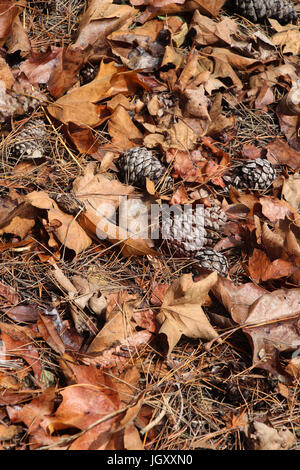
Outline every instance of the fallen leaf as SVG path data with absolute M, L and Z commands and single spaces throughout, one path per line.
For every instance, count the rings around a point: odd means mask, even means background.
M 243 324 L 247 319 L 251 305 L 263 295 L 267 293 L 267 291 L 261 287 L 250 282 L 239 286 L 236 286 L 231 280 L 219 277 L 217 283 L 213 286 L 212 291 L 230 313 L 232 318 L 236 323 Z
M 125 4 L 113 4 L 112 0 L 92 0 L 82 17 L 78 29 L 78 36 L 75 45 L 85 49 L 92 48 L 92 55 L 90 52 L 90 58 L 95 57 L 99 57 L 109 51 L 107 38 L 113 31 L 118 29 L 129 20 L 134 18 L 136 12 L 135 8 Z
M 292 207 L 298 212 L 299 211 L 300 199 L 300 174 L 298 173 L 292 173 L 294 174 L 290 175 L 284 180 L 282 190 L 282 196 L 284 199 Z
M 107 64 L 101 65 L 98 74 L 94 80 L 83 86 L 71 90 L 47 108 L 52 117 L 65 124 L 71 122 L 81 126 L 95 127 L 99 125 L 107 119 L 107 107 L 98 103 L 102 100 L 109 98 L 121 93 L 125 95 L 130 95 L 134 94 L 138 87 L 141 86 L 147 89 L 147 85 L 144 84 L 136 71 L 130 71 L 125 67 L 118 67 L 113 61 Z M 77 113 L 80 108 L 80 115 Z
M 296 25 L 288 24 L 284 26 L 280 25 L 278 21 L 274 19 L 269 19 L 269 23 L 270 22 L 273 29 L 274 29 L 278 32 L 270 38 L 273 44 L 280 47 L 284 54 L 291 53 L 295 55 L 295 56 L 299 55 L 300 51 L 300 46 L 299 48 L 300 40 L 300 34 L 299 27 Z
M 134 255 L 153 254 L 154 252 L 152 248 L 153 244 L 150 239 L 136 238 L 130 238 L 130 235 L 126 229 L 116 225 L 116 210 L 127 195 L 133 192 L 134 188 L 123 184 L 116 180 L 112 180 L 100 173 L 96 173 L 96 167 L 93 163 L 87 165 L 84 176 L 77 178 L 73 184 L 73 190 L 76 198 L 84 203 L 86 211 L 78 217 L 80 224 L 89 234 L 101 240 L 107 240 L 113 243 L 118 243 L 122 250 L 122 253 L 126 256 Z
M 296 269 L 293 263 L 282 259 L 277 259 L 271 262 L 265 253 L 255 248 L 252 255 L 249 259 L 249 271 L 251 279 L 258 283 L 262 280 L 264 282 L 271 279 L 279 279 L 283 277 L 290 277 L 294 273 Z
M 295 437 L 292 432 L 285 428 L 278 430 L 259 421 L 254 421 L 247 432 L 247 436 L 251 445 L 254 450 L 287 450 L 294 445 L 296 441 Z
M 278 138 L 267 145 L 267 157 L 270 162 L 276 165 L 281 164 L 286 164 L 294 170 L 300 169 L 300 151 L 293 148 L 285 142 Z
M 205 278 L 197 282 L 193 282 L 192 275 L 188 274 L 181 276 L 182 277 L 172 283 L 165 296 L 159 313 L 156 320 L 162 325 L 159 331 L 159 339 L 162 349 L 165 354 L 169 354 L 178 342 L 182 335 L 185 335 L 192 338 L 200 338 L 209 340 L 218 338 L 218 334 L 210 324 L 201 307 L 210 290 L 217 281 L 219 275 L 215 272 Z
M 39 310 L 36 304 L 26 304 L 24 305 L 18 305 L 6 311 L 6 315 L 13 320 L 17 322 L 22 322 L 20 323 L 27 322 L 34 323 L 38 318 L 38 312 Z
M 43 191 L 34 191 L 26 195 L 25 200 L 31 204 L 35 208 L 47 210 L 47 215 L 50 226 L 53 223 L 53 232 L 62 245 L 63 245 L 70 249 L 75 251 L 75 253 L 79 253 L 89 247 L 91 243 L 91 239 L 81 227 L 75 219 L 74 217 L 61 211 L 55 201 L 51 199 L 47 193 Z
M 0 441 L 8 441 L 15 438 L 22 432 L 22 428 L 21 426 L 9 425 L 0 424 Z
M 233 20 L 229 18 L 225 18 L 218 22 L 205 16 L 200 14 L 198 9 L 196 10 L 193 16 L 192 20 L 190 24 L 190 30 L 193 34 L 193 41 L 199 46 L 216 44 L 220 42 L 226 44 L 230 46 L 232 42 L 231 35 L 233 35 L 237 32 L 238 26 Z

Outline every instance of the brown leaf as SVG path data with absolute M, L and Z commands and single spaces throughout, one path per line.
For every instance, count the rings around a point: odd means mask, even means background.
M 291 216 L 291 211 L 289 205 L 284 202 L 286 201 L 276 199 L 269 197 L 265 196 L 265 197 L 258 198 L 262 208 L 262 212 L 264 216 L 268 218 L 270 221 L 275 222 L 281 219 L 285 219 L 287 217 Z
M 82 227 L 93 236 L 101 240 L 108 240 L 112 243 L 119 243 L 125 256 L 147 254 L 153 254 L 151 239 L 135 238 L 130 238 L 129 232 L 120 226 L 115 225 L 116 210 L 127 195 L 133 192 L 134 188 L 123 184 L 116 180 L 112 180 L 100 173 L 96 173 L 96 167 L 93 163 L 86 166 L 85 175 L 76 179 L 73 184 L 73 188 L 76 198 L 84 203 L 86 211 L 82 214 L 78 218 Z
M 284 26 L 280 25 L 277 20 L 273 19 L 268 19 L 274 29 L 278 32 L 272 36 L 271 40 L 273 44 L 280 47 L 284 54 L 291 53 L 295 55 L 295 56 L 299 55 L 300 51 L 300 34 L 299 27 L 296 25 L 288 24 Z
M 1 338 L 5 348 L 5 353 L 9 356 L 11 352 L 15 357 L 21 357 L 29 364 L 32 369 L 34 373 L 35 378 L 39 384 L 41 380 L 42 368 L 40 353 L 37 347 L 35 347 L 33 342 L 29 342 L 27 337 L 26 341 L 20 340 L 13 336 L 11 336 L 5 332 L 3 326 L 1 326 Z M 23 329 L 24 332 L 24 326 Z
M 9 425 L 0 424 L 0 441 L 7 441 L 16 438 L 19 433 L 22 432 L 22 428 L 21 426 Z
M 6 311 L 6 315 L 10 318 L 17 322 L 27 322 L 34 323 L 38 318 L 38 309 L 37 305 L 33 304 L 29 304 L 25 305 L 18 305 Z
M 130 365 L 132 365 L 132 359 L 134 354 L 137 353 L 147 345 L 153 338 L 152 333 L 146 330 L 140 330 L 142 331 L 135 332 L 130 336 L 123 340 L 119 341 L 120 344 L 114 347 L 108 349 L 104 351 L 99 355 L 84 358 L 83 362 L 88 365 L 92 364 L 102 368 L 109 368 L 116 367 L 120 372 L 125 369 Z
M 243 145 L 241 152 L 242 157 L 246 160 L 247 159 L 251 159 L 255 160 L 257 158 L 261 158 L 262 153 L 262 149 L 254 146 L 255 145 L 249 144 L 245 144 L 247 145 Z
M 25 202 L 23 197 L 16 199 L 15 200 L 8 196 L 7 196 L 0 199 L 1 204 L 0 211 L 0 235 L 3 235 L 5 233 L 11 233 L 23 239 L 29 231 L 34 227 L 35 223 L 35 219 L 37 215 L 37 211 L 29 204 Z
M 270 162 L 276 165 L 279 164 L 286 164 L 294 170 L 300 169 L 300 151 L 293 148 L 285 142 L 278 138 L 267 145 L 267 157 Z
M 112 0 L 92 0 L 82 17 L 78 28 L 79 32 L 75 45 L 85 49 L 92 47 L 93 53 L 94 56 L 99 57 L 105 54 L 109 49 L 106 39 L 109 34 L 118 29 L 130 19 L 134 18 L 136 11 L 133 7 L 125 4 L 113 4 Z
M 295 437 L 292 432 L 285 428 L 278 430 L 259 421 L 254 421 L 252 425 L 254 429 L 249 430 L 247 433 L 249 440 L 254 450 L 287 450 L 295 444 Z
M 235 286 L 231 280 L 219 277 L 217 283 L 212 289 L 213 292 L 230 313 L 234 321 L 241 324 L 244 323 L 249 313 L 249 309 L 253 303 L 268 291 L 259 286 L 252 283 L 247 283 L 240 286 Z
M 124 108 L 123 106 L 117 106 L 110 118 L 108 126 L 109 133 L 111 137 L 113 146 L 118 149 L 124 151 L 142 142 L 143 135 L 133 123 L 128 112 Z
M 14 78 L 11 70 L 5 59 L 1 57 L 0 60 L 0 80 L 4 82 L 5 86 L 6 89 L 10 89 L 12 86 L 14 82 Z
M 7 53 L 12 54 L 19 51 L 22 58 L 28 56 L 31 50 L 31 46 L 30 41 L 21 21 L 18 15 L 13 21 L 10 34 L 6 40 Z
M 173 282 L 165 295 L 160 312 L 157 317 L 157 319 L 161 325 L 159 332 L 159 339 L 164 353 L 169 354 L 173 349 L 183 334 L 192 338 L 201 338 L 209 340 L 218 338 L 218 334 L 210 324 L 201 307 L 210 290 L 217 281 L 219 275 L 215 272 L 205 278 L 197 282 L 193 282 L 192 275 L 188 274 L 181 276 L 181 278 Z
M 134 307 L 133 302 L 137 300 L 137 296 L 132 296 L 129 300 L 123 301 L 121 304 L 117 305 L 115 309 L 111 311 L 107 308 L 106 317 L 106 322 L 104 326 L 93 341 L 89 347 L 88 353 L 102 352 L 106 349 L 112 347 L 117 343 L 132 335 L 133 331 L 133 326 L 131 320 L 133 316 L 133 311 Z
M 83 64 L 85 59 L 86 55 L 85 51 L 81 48 L 71 44 L 67 48 L 63 48 L 60 54 L 56 57 L 55 66 L 49 78 L 47 85 L 49 91 L 54 98 L 58 98 L 61 96 L 75 84 L 79 77 L 79 71 Z
M 289 205 L 295 209 L 297 211 L 299 210 L 300 202 L 300 174 L 298 173 L 292 173 L 294 174 L 288 176 L 288 178 L 285 178 L 283 185 L 282 192 L 282 197 L 287 201 Z
M 278 360 L 278 351 L 285 351 L 294 350 L 298 348 L 300 344 L 300 339 L 299 332 L 296 326 L 299 321 L 299 310 L 300 288 L 293 289 L 283 289 L 274 291 L 261 296 L 251 307 L 243 329 L 247 336 L 250 337 L 253 350 L 253 364 L 270 371 L 282 379 L 282 381 L 286 381 L 286 378 Z
M 6 307 L 10 307 L 17 304 L 19 299 L 19 295 L 17 293 L 14 288 L 8 285 L 2 281 L 0 281 L 0 303 L 1 309 L 2 309 Z
M 194 42 L 199 46 L 216 44 L 220 42 L 226 44 L 230 46 L 232 42 L 231 35 L 236 33 L 238 26 L 233 20 L 229 18 L 225 18 L 218 22 L 200 14 L 198 10 L 196 10 L 193 16 L 190 26 L 190 30 L 194 34 L 193 37 Z
M 37 322 L 38 328 L 42 336 L 49 346 L 57 352 L 58 354 L 63 355 L 65 351 L 65 347 L 53 323 L 52 319 L 47 316 L 40 314 Z
M 255 101 L 255 108 L 263 110 L 268 111 L 268 105 L 273 103 L 275 100 L 275 98 L 271 87 L 270 87 L 265 83 L 259 92 L 259 93 Z
M 151 301 L 150 299 L 151 305 L 152 305 L 156 307 L 161 306 L 166 293 L 170 286 L 171 285 L 167 284 L 157 283 L 155 280 L 152 285 L 152 290 Z
M 16 2 L 13 0 L 5 0 L 1 2 L 0 9 L 0 46 L 6 45 L 10 54 L 20 50 L 23 57 L 30 51 L 30 43 L 28 39 L 27 34 L 24 30 L 20 20 L 19 15 L 23 10 L 25 6 L 23 2 Z
M 295 268 L 294 264 L 288 261 L 281 259 L 277 259 L 271 262 L 265 253 L 255 248 L 252 255 L 249 259 L 249 270 L 250 276 L 255 282 L 266 281 L 270 279 L 278 279 L 283 277 L 287 277 L 291 276 L 295 272 Z
M 141 80 L 137 72 L 131 71 L 124 67 L 118 67 L 113 61 L 106 64 L 102 63 L 99 70 L 98 74 L 94 80 L 87 84 L 78 88 L 72 90 L 52 104 L 49 105 L 47 109 L 52 116 L 59 121 L 65 124 L 72 122 L 80 126 L 86 126 L 95 127 L 99 125 L 107 119 L 107 107 L 97 103 L 105 98 L 109 98 L 121 93 L 125 95 L 130 95 L 134 94 L 138 87 L 141 86 L 147 89 L 148 87 Z M 77 112 L 80 108 L 80 114 Z
M 51 226 L 52 223 L 53 232 L 59 241 L 68 248 L 75 251 L 77 254 L 89 247 L 91 243 L 91 239 L 89 237 L 74 218 L 74 217 L 61 211 L 58 207 L 55 201 L 50 198 L 46 192 L 42 191 L 33 191 L 25 197 L 26 201 L 30 203 L 34 207 L 47 210 L 48 221 Z
M 118 392 L 122 403 L 127 404 L 131 403 L 134 397 L 137 393 L 139 391 L 139 387 L 140 373 L 137 367 L 132 366 L 121 373 L 119 377 L 111 377 L 115 385 L 115 388 Z
M 18 406 L 17 407 L 7 406 L 9 416 L 12 422 L 23 422 L 28 429 L 28 433 L 30 436 L 30 449 L 33 450 L 44 445 L 49 445 L 53 446 L 56 442 L 61 440 L 61 436 L 50 436 L 47 430 L 44 422 L 47 417 L 51 415 L 54 409 L 56 395 L 54 387 L 48 388 L 41 394 L 30 402 L 22 407 Z

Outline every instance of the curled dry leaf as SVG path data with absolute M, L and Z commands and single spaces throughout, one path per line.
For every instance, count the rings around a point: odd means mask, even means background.
M 66 214 L 59 209 L 55 201 L 51 199 L 47 193 L 42 191 L 35 191 L 28 194 L 24 199 L 34 207 L 47 210 L 47 215 L 49 224 L 52 225 L 53 232 L 61 244 L 72 250 L 74 250 L 77 254 L 89 247 L 91 243 L 91 239 L 81 227 L 72 215 Z
M 277 139 L 267 145 L 267 157 L 270 162 L 276 165 L 283 164 L 287 165 L 294 170 L 300 169 L 300 150 L 293 148 L 281 139 L 277 138 Z
M 291 53 L 295 55 L 295 56 L 299 55 L 300 51 L 300 33 L 298 25 L 289 24 L 282 26 L 277 20 L 273 19 L 268 19 L 274 29 L 278 32 L 272 36 L 271 40 L 273 44 L 280 47 L 284 54 Z
M 249 272 L 251 279 L 258 283 L 261 281 L 266 281 L 272 279 L 278 279 L 284 277 L 290 277 L 294 273 L 296 269 L 295 265 L 291 262 L 287 261 L 283 259 L 276 259 L 271 262 L 267 255 L 262 251 L 255 248 L 252 255 L 249 259 Z
M 134 191 L 133 187 L 121 183 L 117 180 L 113 180 L 100 173 L 96 173 L 96 167 L 94 163 L 87 165 L 84 176 L 77 178 L 73 184 L 73 190 L 75 195 L 78 200 L 83 202 L 86 208 L 85 212 L 78 217 L 81 226 L 92 236 L 97 239 L 110 241 L 112 243 L 116 243 L 121 247 L 122 253 L 126 256 L 135 255 L 154 254 L 152 248 L 153 244 L 151 240 L 140 238 L 130 238 L 129 232 L 125 229 L 116 225 L 116 210 L 125 197 Z
M 279 352 L 286 351 L 293 351 L 298 349 L 300 345 L 299 325 L 300 313 L 300 288 L 276 290 L 270 293 L 265 291 L 260 287 L 253 284 L 247 284 L 243 286 L 237 287 L 230 281 L 226 279 L 219 279 L 218 283 L 214 286 L 213 291 L 231 314 L 233 319 L 242 326 L 242 330 L 250 340 L 253 352 L 253 365 L 267 370 L 277 376 L 281 381 L 286 382 L 291 380 L 295 377 L 289 375 L 289 370 L 281 367 L 279 360 Z
M 277 114 L 281 114 L 295 116 L 300 115 L 300 80 L 297 80 L 297 81 L 292 87 L 288 93 L 282 98 L 278 106 L 277 110 Z
M 196 10 L 193 16 L 190 26 L 190 30 L 193 34 L 193 39 L 196 44 L 201 46 L 206 45 L 212 45 L 218 43 L 224 43 L 230 46 L 232 42 L 231 35 L 235 34 L 238 28 L 237 24 L 231 19 L 227 17 L 218 22 L 205 16 L 200 14 L 198 9 Z
M 125 4 L 114 4 L 112 0 L 92 0 L 89 4 L 87 9 L 81 19 L 78 29 L 79 33 L 75 45 L 87 50 L 92 49 L 89 53 L 90 59 L 93 57 L 100 57 L 110 50 L 107 40 L 109 34 L 118 29 L 129 20 L 134 18 L 136 12 L 135 8 Z
M 218 338 L 218 334 L 209 322 L 201 306 L 202 306 L 207 296 L 209 291 L 217 281 L 218 277 L 218 273 L 214 272 L 198 282 L 194 282 L 191 274 L 187 274 L 172 283 L 165 296 L 159 313 L 156 318 L 161 325 L 158 338 L 164 354 L 169 354 L 178 342 L 182 335 L 193 338 L 200 338 L 210 340 Z
M 248 428 L 246 434 L 248 438 L 249 443 L 254 450 L 287 450 L 293 446 L 296 441 L 295 437 L 292 432 L 285 428 L 280 429 L 278 430 L 259 421 L 254 421 Z
M 300 174 L 298 173 L 293 173 L 292 175 L 288 175 L 290 176 L 284 180 L 282 190 L 282 197 L 287 201 L 289 205 L 295 209 L 297 211 L 299 210 L 300 202 Z

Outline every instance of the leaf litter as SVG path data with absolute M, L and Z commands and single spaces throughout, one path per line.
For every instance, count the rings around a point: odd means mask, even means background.
M 229 10 L 224 0 L 205 1 L 99 1 L 16 2 L 11 0 L 0 6 L 0 95 L 1 145 L 0 243 L 1 259 L 0 306 L 2 315 L 0 325 L 0 445 L 2 449 L 110 450 L 193 449 L 299 449 L 300 310 L 299 305 L 300 258 L 299 99 L 299 24 L 281 25 L 275 18 L 256 25 Z M 136 207 L 143 203 L 198 204 L 225 209 L 229 222 L 215 248 L 226 255 L 229 265 L 227 278 L 198 267 L 195 260 L 165 254 L 150 237 L 138 236 Z M 145 193 L 118 180 L 118 156 L 135 146 L 151 148 L 160 155 L 175 183 L 167 192 L 147 180 Z M 277 178 L 267 190 L 241 189 L 226 184 L 226 177 L 241 161 L 266 159 L 276 167 Z M 46 125 L 42 150 L 27 153 L 18 144 L 18 135 L 38 118 Z M 118 218 L 126 198 L 129 203 L 128 222 Z M 21 142 L 35 142 L 34 126 Z

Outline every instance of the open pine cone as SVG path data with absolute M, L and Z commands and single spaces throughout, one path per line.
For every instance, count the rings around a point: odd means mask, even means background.
M 246 189 L 265 190 L 271 186 L 276 177 L 276 171 L 274 167 L 268 160 L 258 158 L 254 160 L 249 160 L 242 162 L 235 166 L 233 170 L 227 175 L 223 177 L 224 181 L 230 184 L 238 189 Z
M 154 152 L 143 147 L 135 147 L 128 150 L 121 155 L 118 160 L 117 163 L 120 173 L 120 179 L 128 184 L 142 188 L 145 188 L 146 184 L 146 178 L 154 182 L 155 186 L 158 186 L 163 189 L 167 189 L 173 184 L 173 180 L 168 174 L 167 168 L 165 167 L 155 155 Z
M 10 154 L 17 158 L 21 157 L 32 158 L 41 158 L 44 156 L 47 145 L 48 139 L 45 123 L 40 119 L 30 119 L 20 130 L 16 135 L 12 144 L 10 147 Z
M 187 210 L 183 211 L 180 206 L 175 206 L 175 212 L 170 217 L 168 213 L 166 217 L 162 216 L 161 231 L 164 249 L 168 250 L 173 256 L 194 257 L 195 252 L 199 251 L 204 247 L 213 247 L 221 237 L 221 234 L 227 221 L 226 213 L 219 207 L 202 208 L 201 206 L 196 210 Z

